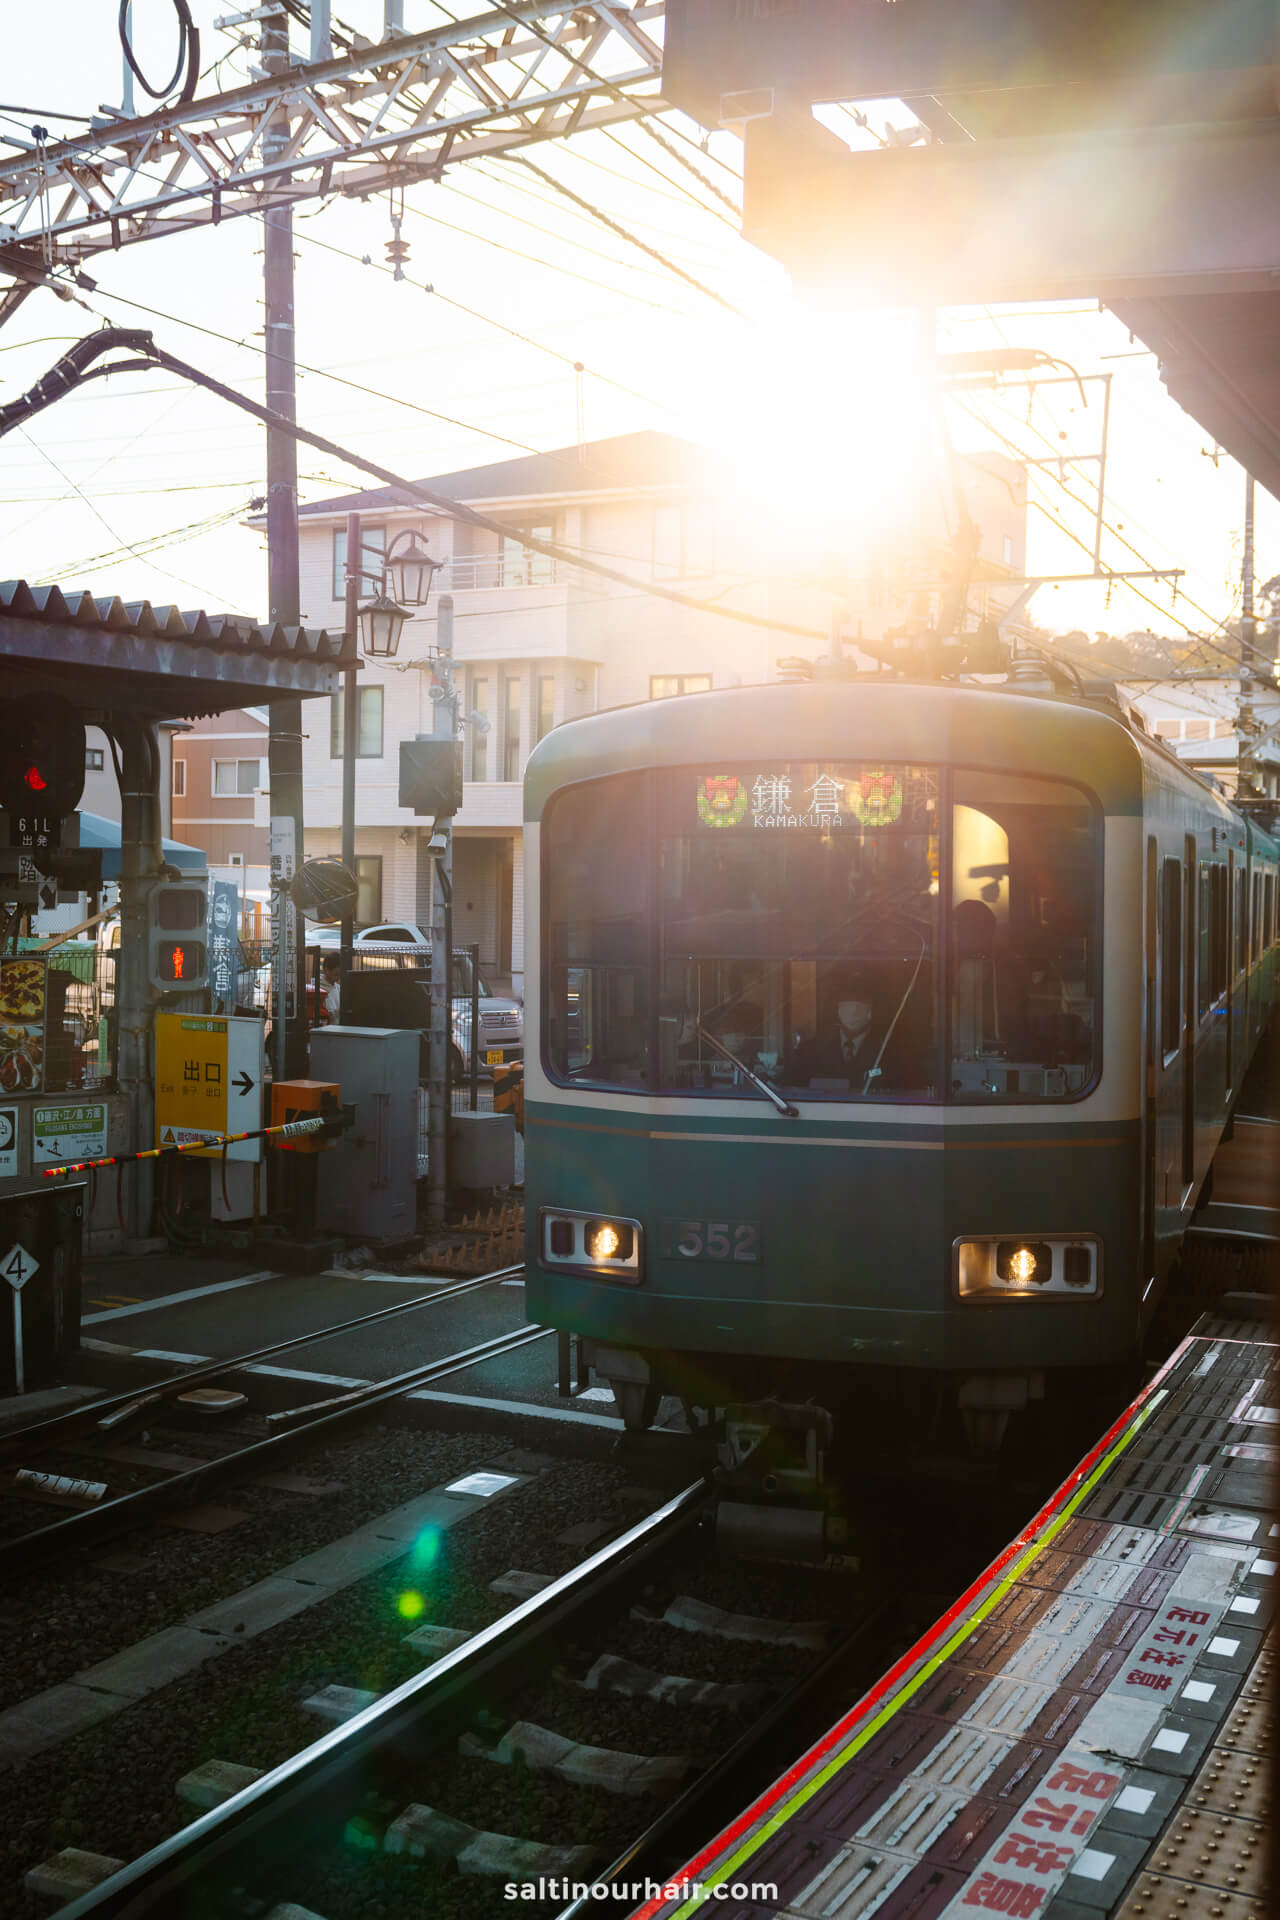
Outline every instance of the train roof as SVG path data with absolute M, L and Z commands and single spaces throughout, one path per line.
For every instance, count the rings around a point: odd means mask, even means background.
M 1140 814 L 1147 783 L 1194 794 L 1225 819 L 1243 821 L 1223 796 L 1180 762 L 1164 745 L 1132 726 L 1115 702 L 1014 684 L 904 680 L 896 675 L 874 674 L 713 690 L 614 708 L 565 722 L 543 738 L 529 758 L 525 781 L 525 818 L 536 822 L 550 794 L 563 785 L 635 768 L 769 762 L 791 757 L 900 760 L 1045 774 L 1086 783 L 1108 814 Z

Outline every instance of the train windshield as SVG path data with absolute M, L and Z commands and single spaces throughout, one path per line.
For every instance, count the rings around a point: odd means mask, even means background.
M 984 775 L 904 763 L 790 761 L 618 775 L 564 791 L 547 810 L 547 1065 L 558 1079 L 659 1093 L 751 1094 L 746 1068 L 788 1097 L 805 1101 L 1053 1099 L 1077 1094 L 1093 1073 L 1096 852 L 1092 809 L 1079 790 L 1029 777 Z

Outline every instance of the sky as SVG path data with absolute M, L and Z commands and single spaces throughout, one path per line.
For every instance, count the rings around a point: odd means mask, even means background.
M 536 162 L 700 282 L 694 287 L 508 160 L 471 161 L 407 192 L 402 232 L 411 249 L 400 284 L 384 263 L 392 233 L 389 201 L 307 203 L 295 216 L 298 413 L 304 423 L 414 478 L 644 428 L 681 434 L 718 450 L 733 484 L 778 503 L 780 543 L 821 509 L 834 529 L 865 525 L 897 486 L 911 489 L 922 428 L 914 315 L 863 310 L 815 312 L 794 295 L 784 270 L 744 242 L 720 194 L 736 200 L 741 146 L 727 131 L 709 136 L 675 114 L 663 123 L 697 178 L 635 126 L 588 134 L 535 153 Z M 102 381 L 39 415 L 0 444 L 0 575 L 262 617 L 267 599 L 263 539 L 241 523 L 264 486 L 264 430 L 222 402 L 158 373 Z M 1185 568 L 1175 599 L 1169 582 L 1041 587 L 1029 613 L 1048 632 L 1214 632 L 1238 608 L 1244 474 L 1164 392 L 1154 358 L 1110 315 L 1085 298 L 1051 307 L 944 310 L 937 321 L 940 351 L 1014 344 L 1059 356 L 1082 376 L 1113 375 L 1103 557 L 1109 568 Z M 261 226 L 245 218 L 183 236 L 155 239 L 85 263 L 98 285 L 81 307 L 36 291 L 0 331 L 0 402 L 21 393 L 99 320 L 152 327 L 158 343 L 254 398 L 262 398 Z M 1037 472 L 1028 524 L 1028 570 L 1037 575 L 1087 571 L 1096 499 L 1102 385 L 1086 378 L 1086 407 L 1074 383 L 956 397 L 945 410 L 956 446 L 1051 460 Z M 33 123 L 78 132 L 54 114 L 89 115 L 122 97 L 114 3 L 60 0 L 7 21 L 0 139 L 28 145 Z M 224 6 L 190 0 L 202 41 L 201 96 L 247 77 L 244 30 L 214 31 Z M 167 73 L 176 53 L 172 0 L 134 0 L 135 45 L 146 70 Z M 300 497 L 312 501 L 360 482 L 358 473 L 300 448 Z M 1257 580 L 1280 569 L 1280 507 L 1259 491 Z M 912 118 L 900 102 L 868 106 L 869 133 L 843 126 L 856 145 Z M 343 0 L 338 16 L 376 40 L 382 11 L 375 0 Z M 408 31 L 444 17 L 434 0 L 403 0 Z

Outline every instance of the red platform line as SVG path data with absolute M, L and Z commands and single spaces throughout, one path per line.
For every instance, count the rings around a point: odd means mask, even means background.
M 732 1849 L 759 1822 L 766 1819 L 809 1772 L 848 1738 L 857 1726 L 932 1649 L 939 1647 L 977 1598 L 1056 1518 L 1055 1535 L 1070 1516 L 1066 1509 L 1087 1490 L 1086 1486 L 1115 1442 L 1129 1442 L 1152 1409 L 1149 1404 L 1183 1356 L 1205 1337 L 1188 1336 L 1018 1535 L 910 1649 L 905 1652 L 849 1711 L 735 1820 L 665 1883 L 696 1882 L 704 1886 L 703 1871 Z M 630 1920 L 651 1920 L 671 1903 L 661 1894 L 634 1910 Z M 753 1843 L 724 1867 L 724 1875 L 736 1871 L 777 1827 L 756 1835 Z M 676 1920 L 683 1920 L 704 1903 L 696 1895 L 676 1908 Z M 1049 1544 L 1052 1535 L 1038 1541 L 1037 1554 Z M 938 1657 L 940 1665 L 951 1650 L 946 1648 Z

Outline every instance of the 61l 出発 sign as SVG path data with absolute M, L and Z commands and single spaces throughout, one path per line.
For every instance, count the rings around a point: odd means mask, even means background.
M 177 1146 L 257 1129 L 262 1126 L 263 1027 L 257 1018 L 200 1016 L 163 1012 L 156 1016 L 156 1136 L 158 1146 Z M 257 1161 L 261 1155 L 261 1140 L 239 1141 L 226 1149 L 229 1160 Z M 211 1156 L 221 1156 L 221 1147 L 210 1147 Z

